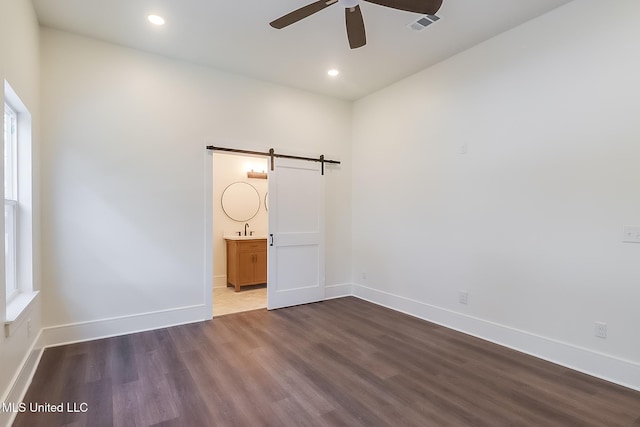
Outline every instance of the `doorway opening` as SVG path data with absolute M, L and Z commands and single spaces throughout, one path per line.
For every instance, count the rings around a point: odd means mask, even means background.
M 214 317 L 244 311 L 267 308 L 267 242 L 268 220 L 268 186 L 267 182 L 268 158 L 215 152 L 213 156 L 213 216 L 212 221 L 213 255 L 213 304 L 212 311 Z

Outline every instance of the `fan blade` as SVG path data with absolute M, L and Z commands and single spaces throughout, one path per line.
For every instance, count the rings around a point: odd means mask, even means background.
M 364 23 L 362 14 L 359 4 L 352 8 L 345 8 L 346 27 L 350 48 L 353 49 L 361 47 L 366 44 L 366 37 Z
M 434 15 L 441 7 L 443 0 L 365 0 L 365 1 L 395 9 L 429 15 Z
M 271 26 L 277 29 L 281 29 L 292 24 L 301 20 L 337 2 L 338 1 L 330 1 L 320 0 L 305 6 L 287 14 L 269 23 Z

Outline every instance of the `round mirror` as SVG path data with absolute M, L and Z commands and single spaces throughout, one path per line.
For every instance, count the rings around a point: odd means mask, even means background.
M 255 187 L 245 182 L 236 182 L 228 186 L 224 191 L 222 195 L 221 202 L 223 210 L 230 219 L 240 222 L 248 221 L 257 214 L 260 206 L 260 198 L 258 192 Z

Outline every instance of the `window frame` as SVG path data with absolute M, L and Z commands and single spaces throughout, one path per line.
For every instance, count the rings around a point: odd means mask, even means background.
M 0 317 L 4 318 L 5 337 L 10 337 L 19 331 L 39 294 L 34 278 L 35 273 L 34 260 L 35 243 L 34 238 L 34 184 L 33 145 L 33 119 L 30 111 L 5 78 L 4 87 L 3 111 L 5 103 L 15 115 L 16 122 L 15 133 L 15 149 L 12 151 L 17 162 L 13 167 L 15 186 L 8 186 L 8 195 L 16 200 L 9 205 L 15 206 L 15 235 L 16 248 L 14 252 L 15 258 L 16 293 L 12 292 L 7 299 L 6 284 L 4 291 L 0 295 L 0 301 L 4 303 L 0 308 Z

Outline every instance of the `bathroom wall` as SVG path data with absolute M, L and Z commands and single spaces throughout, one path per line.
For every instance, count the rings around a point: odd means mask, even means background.
M 247 170 L 253 170 L 258 172 L 267 171 L 268 163 L 267 158 L 241 156 L 216 152 L 213 156 L 213 259 L 214 287 L 226 287 L 226 247 L 224 235 L 232 235 L 240 231 L 244 232 L 245 223 L 249 224 L 248 231 L 253 231 L 255 236 L 266 236 L 268 226 L 268 213 L 265 205 L 268 183 L 266 179 L 247 178 Z M 249 221 L 239 222 L 233 220 L 227 216 L 222 208 L 221 199 L 224 190 L 231 184 L 236 182 L 245 182 L 255 187 L 259 194 L 260 206 L 257 215 Z

